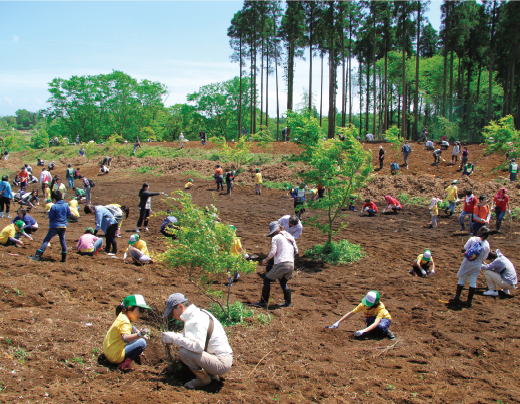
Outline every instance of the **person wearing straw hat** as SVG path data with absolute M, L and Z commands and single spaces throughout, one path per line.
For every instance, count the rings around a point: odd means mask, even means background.
M 266 237 L 272 237 L 270 254 L 262 261 L 262 265 L 266 265 L 270 259 L 274 257 L 274 267 L 267 273 L 264 278 L 261 299 L 259 302 L 254 304 L 254 306 L 261 307 L 267 307 L 269 301 L 271 285 L 271 281 L 279 280 L 280 285 L 282 289 L 285 302 L 279 307 L 290 307 L 292 302 L 291 297 L 291 291 L 287 285 L 293 274 L 294 268 L 294 258 L 298 251 L 296 241 L 293 236 L 286 231 L 282 229 L 278 222 L 271 222 L 269 226 L 269 233 Z
M 354 333 L 354 337 L 360 337 L 369 333 L 379 333 L 392 340 L 396 339 L 394 335 L 389 329 L 391 322 L 391 317 L 384 305 L 380 300 L 380 295 L 378 291 L 372 290 L 363 298 L 361 302 L 356 308 L 345 315 L 339 320 L 331 326 L 327 326 L 326 328 L 334 329 L 338 328 L 341 322 L 351 317 L 358 312 L 363 312 L 366 317 L 366 328 L 359 330 Z
M 409 273 L 413 276 L 426 277 L 429 270 L 429 275 L 432 276 L 435 274 L 435 264 L 430 250 L 425 250 L 423 254 L 418 255 L 416 259 L 412 263 L 412 269 Z
M 173 344 L 179 347 L 179 358 L 192 372 L 197 377 L 183 386 L 189 389 L 193 389 L 210 384 L 212 380 L 219 380 L 219 376 L 229 373 L 233 362 L 233 352 L 230 346 L 224 329 L 220 322 L 210 313 L 195 306 L 182 293 L 174 293 L 167 298 L 165 311 L 163 317 L 168 319 L 172 315 L 176 320 L 184 322 L 184 328 L 182 333 L 168 332 L 162 332 L 161 339 L 164 344 Z
M 145 241 L 140 239 L 140 234 L 133 234 L 130 238 L 128 243 L 129 245 L 127 249 L 124 254 L 123 258 L 125 262 L 128 255 L 129 254 L 133 261 L 140 265 L 148 263 L 154 263 L 153 259 L 151 258 Z
M 145 311 L 152 309 L 146 303 L 142 295 L 131 295 L 124 298 L 123 302 L 116 307 L 116 319 L 105 336 L 103 343 L 103 352 L 107 360 L 111 363 L 118 364 L 118 369 L 125 371 L 132 369 L 131 362 L 137 360 L 146 347 L 146 341 L 148 338 L 149 329 L 145 328 L 138 331 L 133 323 L 139 319 Z

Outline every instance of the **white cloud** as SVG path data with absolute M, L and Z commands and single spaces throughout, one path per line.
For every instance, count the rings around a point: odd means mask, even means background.
M 13 38 L 14 42 L 17 43 L 19 42 L 19 38 L 18 35 L 14 35 Z

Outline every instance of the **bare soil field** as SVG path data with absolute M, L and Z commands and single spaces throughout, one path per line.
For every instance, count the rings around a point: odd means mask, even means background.
M 143 182 L 149 182 L 151 191 L 171 192 L 183 187 L 188 178 L 182 173 L 192 169 L 210 175 L 216 162 L 157 159 L 152 164 L 144 159 L 122 157 L 115 159 L 110 175 L 97 176 L 96 162 L 76 159 L 72 162 L 97 183 L 92 192 L 94 204 L 120 203 L 131 206 L 131 215 L 123 224 L 117 257 L 81 257 L 72 249 L 87 226 L 94 226 L 94 217 L 85 215 L 67 227 L 68 261 L 60 264 L 60 246 L 56 237 L 39 263 L 28 259 L 40 245 L 49 225 L 41 207 L 31 212 L 41 228 L 24 248 L 0 247 L 0 323 L 0 403 L 269 403 L 520 403 L 519 326 L 520 309 L 516 292 L 510 298 L 481 296 L 487 290 L 483 273 L 479 276 L 477 293 L 472 308 L 455 309 L 448 302 L 455 292 L 458 268 L 464 257 L 460 250 L 470 235 L 459 232 L 458 214 L 450 218 L 441 213 L 437 229 L 425 228 L 431 218 L 426 207 L 407 205 L 399 215 L 360 216 L 350 211 L 348 227 L 337 236 L 362 245 L 367 256 L 357 263 L 335 266 L 303 259 L 304 250 L 325 241 L 325 236 L 306 225 L 298 243 L 300 250 L 294 278 L 288 283 L 293 292 L 292 308 L 269 307 L 273 320 L 266 326 L 254 320 L 226 329 L 234 354 L 234 365 L 222 381 L 197 391 L 187 391 L 182 384 L 193 377 L 179 366 L 177 355 L 169 364 L 161 341 L 157 316 L 151 312 L 138 323 L 154 329 L 141 364 L 127 374 L 97 364 L 105 333 L 115 319 L 115 307 L 128 294 L 139 293 L 160 313 L 169 294 L 182 291 L 197 306 L 207 308 L 210 302 L 191 285 L 182 271 L 169 269 L 160 263 L 146 266 L 124 265 L 121 257 L 137 221 L 138 190 Z M 199 206 L 217 205 L 222 222 L 234 224 L 246 250 L 262 259 L 269 253 L 268 223 L 293 212 L 293 204 L 284 191 L 264 189 L 261 196 L 255 196 L 251 169 L 240 175 L 231 196 L 216 192 L 213 182 L 195 179 L 197 186 L 188 191 Z M 447 184 L 461 175 L 456 166 L 431 166 L 431 152 L 420 150 L 424 147 L 413 143 L 409 170 L 402 166 L 402 175 L 387 176 L 393 152 L 388 150 L 384 170 L 378 172 L 359 197 L 371 196 L 382 212 L 385 194 L 405 193 L 412 196 L 441 197 Z M 370 289 L 377 289 L 390 314 L 396 340 L 378 339 L 355 340 L 352 332 L 363 327 L 361 314 L 343 323 L 337 331 L 324 328 L 355 307 Z M 484 156 L 482 146 L 470 145 L 470 159 L 478 166 L 475 176 L 463 181 L 459 189 L 472 185 L 476 195 L 485 191 L 490 198 L 506 183 L 516 207 L 520 189 L 503 181 L 504 172 L 489 173 L 501 160 L 498 156 Z M 490 237 L 491 248 L 498 248 L 516 264 L 519 260 L 518 240 L 520 225 L 506 217 L 501 233 Z M 264 269 L 260 264 L 255 275 L 243 276 L 232 288 L 232 299 L 251 304 L 259 300 Z M 408 275 L 412 260 L 429 247 L 438 268 L 435 276 L 422 279 Z M 150 231 L 140 233 L 151 251 L 159 254 L 168 248 L 159 231 L 161 216 L 150 219 Z M 261 167 L 265 180 L 291 181 L 292 170 L 282 164 L 274 168 Z M 142 165 L 165 167 L 163 173 L 139 174 L 132 170 Z M 278 143 L 274 152 L 288 155 L 297 150 L 293 144 Z M 13 169 L 24 161 L 16 156 L 7 162 L 0 160 L 0 167 Z M 152 199 L 152 209 L 157 212 L 166 209 L 166 203 L 157 197 Z M 277 304 L 283 300 L 278 284 L 273 284 L 271 296 Z M 64 173 L 67 161 L 60 160 L 54 173 Z M 373 158 L 376 163 L 378 144 L 372 144 Z M 199 143 L 189 142 L 188 147 L 201 147 Z M 2 229 L 9 219 L 0 219 Z

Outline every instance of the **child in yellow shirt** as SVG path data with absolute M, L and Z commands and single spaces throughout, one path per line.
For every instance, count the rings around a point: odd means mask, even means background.
M 185 189 L 190 189 L 190 188 L 193 184 L 193 179 L 192 181 L 191 177 L 185 185 Z
M 147 246 L 146 242 L 140 239 L 140 234 L 135 234 L 130 237 L 129 241 L 129 245 L 123 256 L 125 263 L 128 253 L 133 260 L 133 261 L 140 265 L 148 263 L 154 263 L 153 259 L 150 256 Z
M 437 218 L 439 209 L 438 207 L 438 203 L 442 200 L 438 198 L 433 198 L 432 197 L 431 202 L 429 207 L 431 215 L 431 221 L 429 224 L 430 227 L 437 227 Z
M 259 168 L 258 168 L 254 171 L 256 171 L 255 178 L 255 195 L 261 195 L 261 186 L 263 182 L 262 179 L 262 175 L 260 172 Z
M 52 201 L 49 197 L 47 200 L 46 198 L 45 212 L 48 213 L 53 205 Z
M 146 303 L 142 295 L 131 295 L 124 298 L 123 302 L 116 307 L 116 319 L 105 336 L 103 343 L 103 351 L 106 358 L 113 364 L 118 364 L 118 369 L 123 370 L 132 370 L 131 362 L 139 357 L 146 347 L 146 341 L 148 338 L 149 329 L 144 328 L 139 331 L 131 324 L 140 318 L 146 309 L 152 309 Z

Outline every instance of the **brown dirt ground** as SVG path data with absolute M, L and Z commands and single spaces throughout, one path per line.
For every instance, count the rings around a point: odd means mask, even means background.
M 269 310 L 274 320 L 268 325 L 246 323 L 226 330 L 235 354 L 234 366 L 223 382 L 198 391 L 186 391 L 181 385 L 191 377 L 179 369 L 177 359 L 169 365 L 158 332 L 152 334 L 142 364 L 127 375 L 96 364 L 104 335 L 114 319 L 114 308 L 126 294 L 143 293 L 148 303 L 162 309 L 166 297 L 172 292 L 184 292 L 197 306 L 208 307 L 209 300 L 199 295 L 180 270 L 172 270 L 159 264 L 138 267 L 104 255 L 92 258 L 78 256 L 72 249 L 84 229 L 94 224 L 94 217 L 82 215 L 78 223 L 68 226 L 67 237 L 70 252 L 67 263 L 59 263 L 60 246 L 56 238 L 38 264 L 26 259 L 41 244 L 48 222 L 39 208 L 33 213 L 41 228 L 25 248 L 3 247 L 0 286 L 0 402 L 59 403 L 83 402 L 104 403 L 218 403 L 266 403 L 270 402 L 299 403 L 496 403 L 518 403 L 520 390 L 518 386 L 520 344 L 518 338 L 520 310 L 515 292 L 510 299 L 481 296 L 486 289 L 483 274 L 478 279 L 479 292 L 471 309 L 456 310 L 446 303 L 452 297 L 462 256 L 460 249 L 469 235 L 458 233 L 458 219 L 440 216 L 437 230 L 423 227 L 429 222 L 428 208 L 406 205 L 401 214 L 368 218 L 350 214 L 348 227 L 338 236 L 362 245 L 368 255 L 357 264 L 334 266 L 297 259 L 295 277 L 288 283 L 293 291 L 293 308 Z M 269 222 L 292 212 L 292 202 L 283 191 L 264 190 L 261 197 L 256 197 L 252 186 L 236 186 L 232 196 L 217 194 L 211 181 L 195 180 L 200 186 L 189 191 L 198 205 L 209 205 L 215 195 L 222 221 L 234 224 L 246 250 L 264 257 L 270 249 L 266 235 Z M 164 176 L 136 174 L 115 162 L 111 174 L 97 178 L 92 198 L 96 204 L 125 203 L 133 208 L 130 218 L 123 222 L 123 238 L 119 239 L 120 258 L 126 241 L 136 225 L 137 191 L 144 180 L 150 183 L 152 191 L 171 192 L 186 183 L 182 168 Z M 443 187 L 459 174 L 450 166 L 431 167 L 429 154 L 417 151 L 411 155 L 409 172 L 392 178 L 378 173 L 366 192 L 382 207 L 382 195 L 399 192 L 422 196 L 441 195 Z M 378 289 L 391 315 L 396 340 L 354 340 L 352 332 L 364 326 L 358 315 L 335 330 L 322 329 L 356 306 L 369 289 Z M 478 146 L 470 147 L 478 172 L 471 180 L 475 189 L 493 194 L 503 182 L 487 172 L 499 159 L 495 156 L 486 158 Z M 519 260 L 518 244 L 519 224 L 505 221 L 503 234 L 490 237 L 491 248 L 498 247 L 515 262 Z M 437 265 L 437 276 L 425 280 L 408 276 L 412 258 L 430 247 Z M 255 275 L 244 276 L 233 288 L 233 299 L 254 303 L 260 296 L 262 266 Z M 158 231 L 162 218 L 151 218 L 150 232 L 141 234 L 155 253 L 167 248 Z M 298 242 L 301 251 L 325 241 L 325 237 L 307 226 Z M 97 170 L 93 163 L 74 161 L 92 178 Z M 151 314 L 140 322 L 156 331 L 159 324 Z M 156 197 L 151 204 L 155 211 L 163 210 L 167 205 Z M 278 286 L 273 284 L 272 297 L 277 303 L 283 298 Z M 197 168 L 211 170 L 213 163 L 199 162 Z M 61 173 L 66 168 L 63 161 L 55 171 Z M 518 199 L 518 188 L 513 189 L 513 200 Z M 182 163 L 163 161 L 173 167 Z M 281 144 L 277 152 L 288 153 Z M 0 219 L 0 225 L 5 226 L 8 219 Z M 20 159 L 8 162 L 19 165 Z

